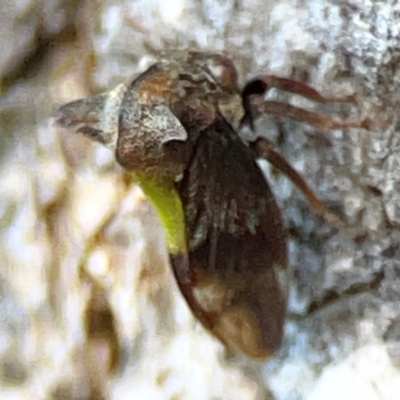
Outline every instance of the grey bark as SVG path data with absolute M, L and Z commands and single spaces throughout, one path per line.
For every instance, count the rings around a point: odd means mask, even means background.
M 399 102 L 400 6 L 396 1 L 327 0 L 299 1 L 188 1 L 118 1 L 98 2 L 48 2 L 44 1 L 4 2 L 0 16 L 1 137 L 0 204 L 0 260 L 0 385 L 2 398 L 75 399 L 104 395 L 112 399 L 337 399 L 399 399 L 400 386 L 400 146 L 397 110 Z M 144 70 L 158 50 L 189 48 L 228 51 L 239 70 L 242 82 L 260 72 L 304 79 L 329 98 L 355 94 L 358 107 L 324 105 L 316 110 L 351 119 L 367 116 L 374 121 L 371 131 L 343 130 L 324 132 L 292 121 L 267 118 L 257 124 L 327 203 L 340 211 L 357 229 L 351 234 L 335 230 L 313 214 L 303 197 L 286 178 L 266 168 L 273 189 L 281 205 L 289 234 L 289 254 L 292 279 L 286 335 L 280 353 L 265 365 L 246 360 L 224 360 L 224 349 L 194 320 L 178 292 L 168 267 L 165 248 L 156 217 L 138 188 L 130 184 L 107 150 L 93 145 L 85 139 L 55 130 L 47 120 L 57 105 L 106 89 Z M 94 305 L 92 310 L 113 310 L 117 336 L 107 343 L 107 335 L 85 340 L 85 317 L 88 304 Z M 315 105 L 296 98 L 289 98 L 295 104 L 313 109 Z M 117 368 L 112 364 L 113 354 L 121 352 Z

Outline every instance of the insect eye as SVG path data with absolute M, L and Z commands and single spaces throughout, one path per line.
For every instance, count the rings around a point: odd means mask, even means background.
M 242 126 L 249 122 L 251 129 L 254 130 L 254 124 L 252 114 L 250 99 L 252 95 L 258 95 L 260 96 L 265 94 L 268 89 L 268 85 L 263 80 L 259 79 L 254 79 L 248 82 L 247 82 L 242 91 L 242 103 L 245 113 L 244 117 L 242 119 L 241 124 Z
M 242 91 L 242 96 L 243 100 L 247 100 L 251 95 L 264 95 L 268 88 L 267 84 L 262 80 L 260 79 L 254 79 L 248 82 L 247 82 L 245 86 Z

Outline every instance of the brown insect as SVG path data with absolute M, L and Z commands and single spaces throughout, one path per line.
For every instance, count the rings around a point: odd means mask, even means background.
M 239 350 L 252 357 L 269 357 L 279 348 L 282 339 L 285 317 L 287 285 L 286 275 L 287 263 L 286 235 L 280 211 L 268 184 L 255 161 L 261 156 L 286 174 L 303 192 L 316 212 L 330 222 L 341 225 L 341 220 L 329 211 L 298 173 L 272 148 L 266 139 L 258 138 L 251 142 L 240 136 L 244 129 L 254 130 L 254 120 L 265 113 L 288 117 L 326 129 L 346 127 L 367 127 L 367 122 L 345 123 L 283 103 L 265 100 L 264 95 L 272 87 L 298 94 L 318 102 L 329 101 L 306 84 L 273 76 L 258 76 L 239 89 L 237 72 L 231 59 L 223 54 L 192 52 L 166 53 L 148 70 L 132 81 L 118 86 L 109 92 L 71 103 L 60 108 L 55 118 L 60 126 L 82 133 L 106 145 L 114 151 L 118 162 L 127 170 L 133 171 L 144 191 L 156 207 L 166 228 L 171 264 L 180 289 L 193 312 L 203 325 L 231 349 Z

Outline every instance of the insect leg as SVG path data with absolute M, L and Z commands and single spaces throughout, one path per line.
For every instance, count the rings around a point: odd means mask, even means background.
M 299 95 L 313 101 L 316 101 L 321 103 L 334 102 L 342 102 L 355 103 L 355 98 L 353 95 L 347 96 L 340 98 L 328 98 L 323 96 L 317 91 L 313 88 L 305 83 L 286 78 L 279 77 L 274 75 L 262 75 L 253 79 L 251 82 L 258 80 L 262 81 L 268 89 L 273 88 Z
M 304 83 L 285 78 L 282 78 L 271 75 L 263 75 L 253 79 L 246 84 L 242 91 L 242 99 L 245 115 L 242 121 L 242 126 L 248 123 L 253 130 L 254 128 L 254 120 L 262 114 L 271 114 L 280 117 L 286 117 L 324 129 L 359 128 L 370 129 L 371 125 L 371 121 L 367 118 L 360 121 L 351 121 L 341 122 L 336 120 L 329 116 L 309 111 L 292 105 L 270 100 L 265 100 L 264 96 L 267 91 L 274 88 L 302 96 L 309 99 L 320 103 L 335 102 L 355 102 L 354 96 L 348 96 L 336 99 L 332 98 L 327 98 L 318 93 L 315 89 Z
M 275 167 L 286 175 L 301 191 L 304 194 L 313 210 L 330 224 L 340 229 L 348 227 L 348 224 L 337 215 L 331 211 L 323 201 L 319 199 L 315 193 L 305 180 L 279 153 L 272 149 L 270 142 L 264 138 L 258 138 L 253 144 L 257 157 L 265 159 Z
M 329 116 L 317 113 L 301 108 L 289 104 L 276 101 L 265 100 L 262 98 L 258 97 L 252 99 L 251 103 L 252 111 L 252 116 L 254 119 L 263 114 L 271 114 L 280 117 L 284 117 L 308 124 L 312 126 L 326 130 L 350 128 L 355 128 L 370 129 L 371 121 L 367 118 L 360 121 L 343 121 L 345 122 L 338 121 Z

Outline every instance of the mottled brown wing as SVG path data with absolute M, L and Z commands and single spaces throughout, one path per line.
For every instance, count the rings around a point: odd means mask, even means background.
M 251 152 L 228 123 L 222 118 L 201 133 L 195 145 L 193 156 L 181 182 L 177 185 L 184 207 L 188 233 L 190 269 L 194 272 L 196 279 L 194 295 L 207 317 L 196 315 L 218 337 L 229 347 L 240 350 L 254 357 L 268 357 L 280 346 L 282 336 L 286 305 L 286 291 L 285 272 L 287 265 L 287 255 L 284 229 L 279 208 L 269 187 Z

